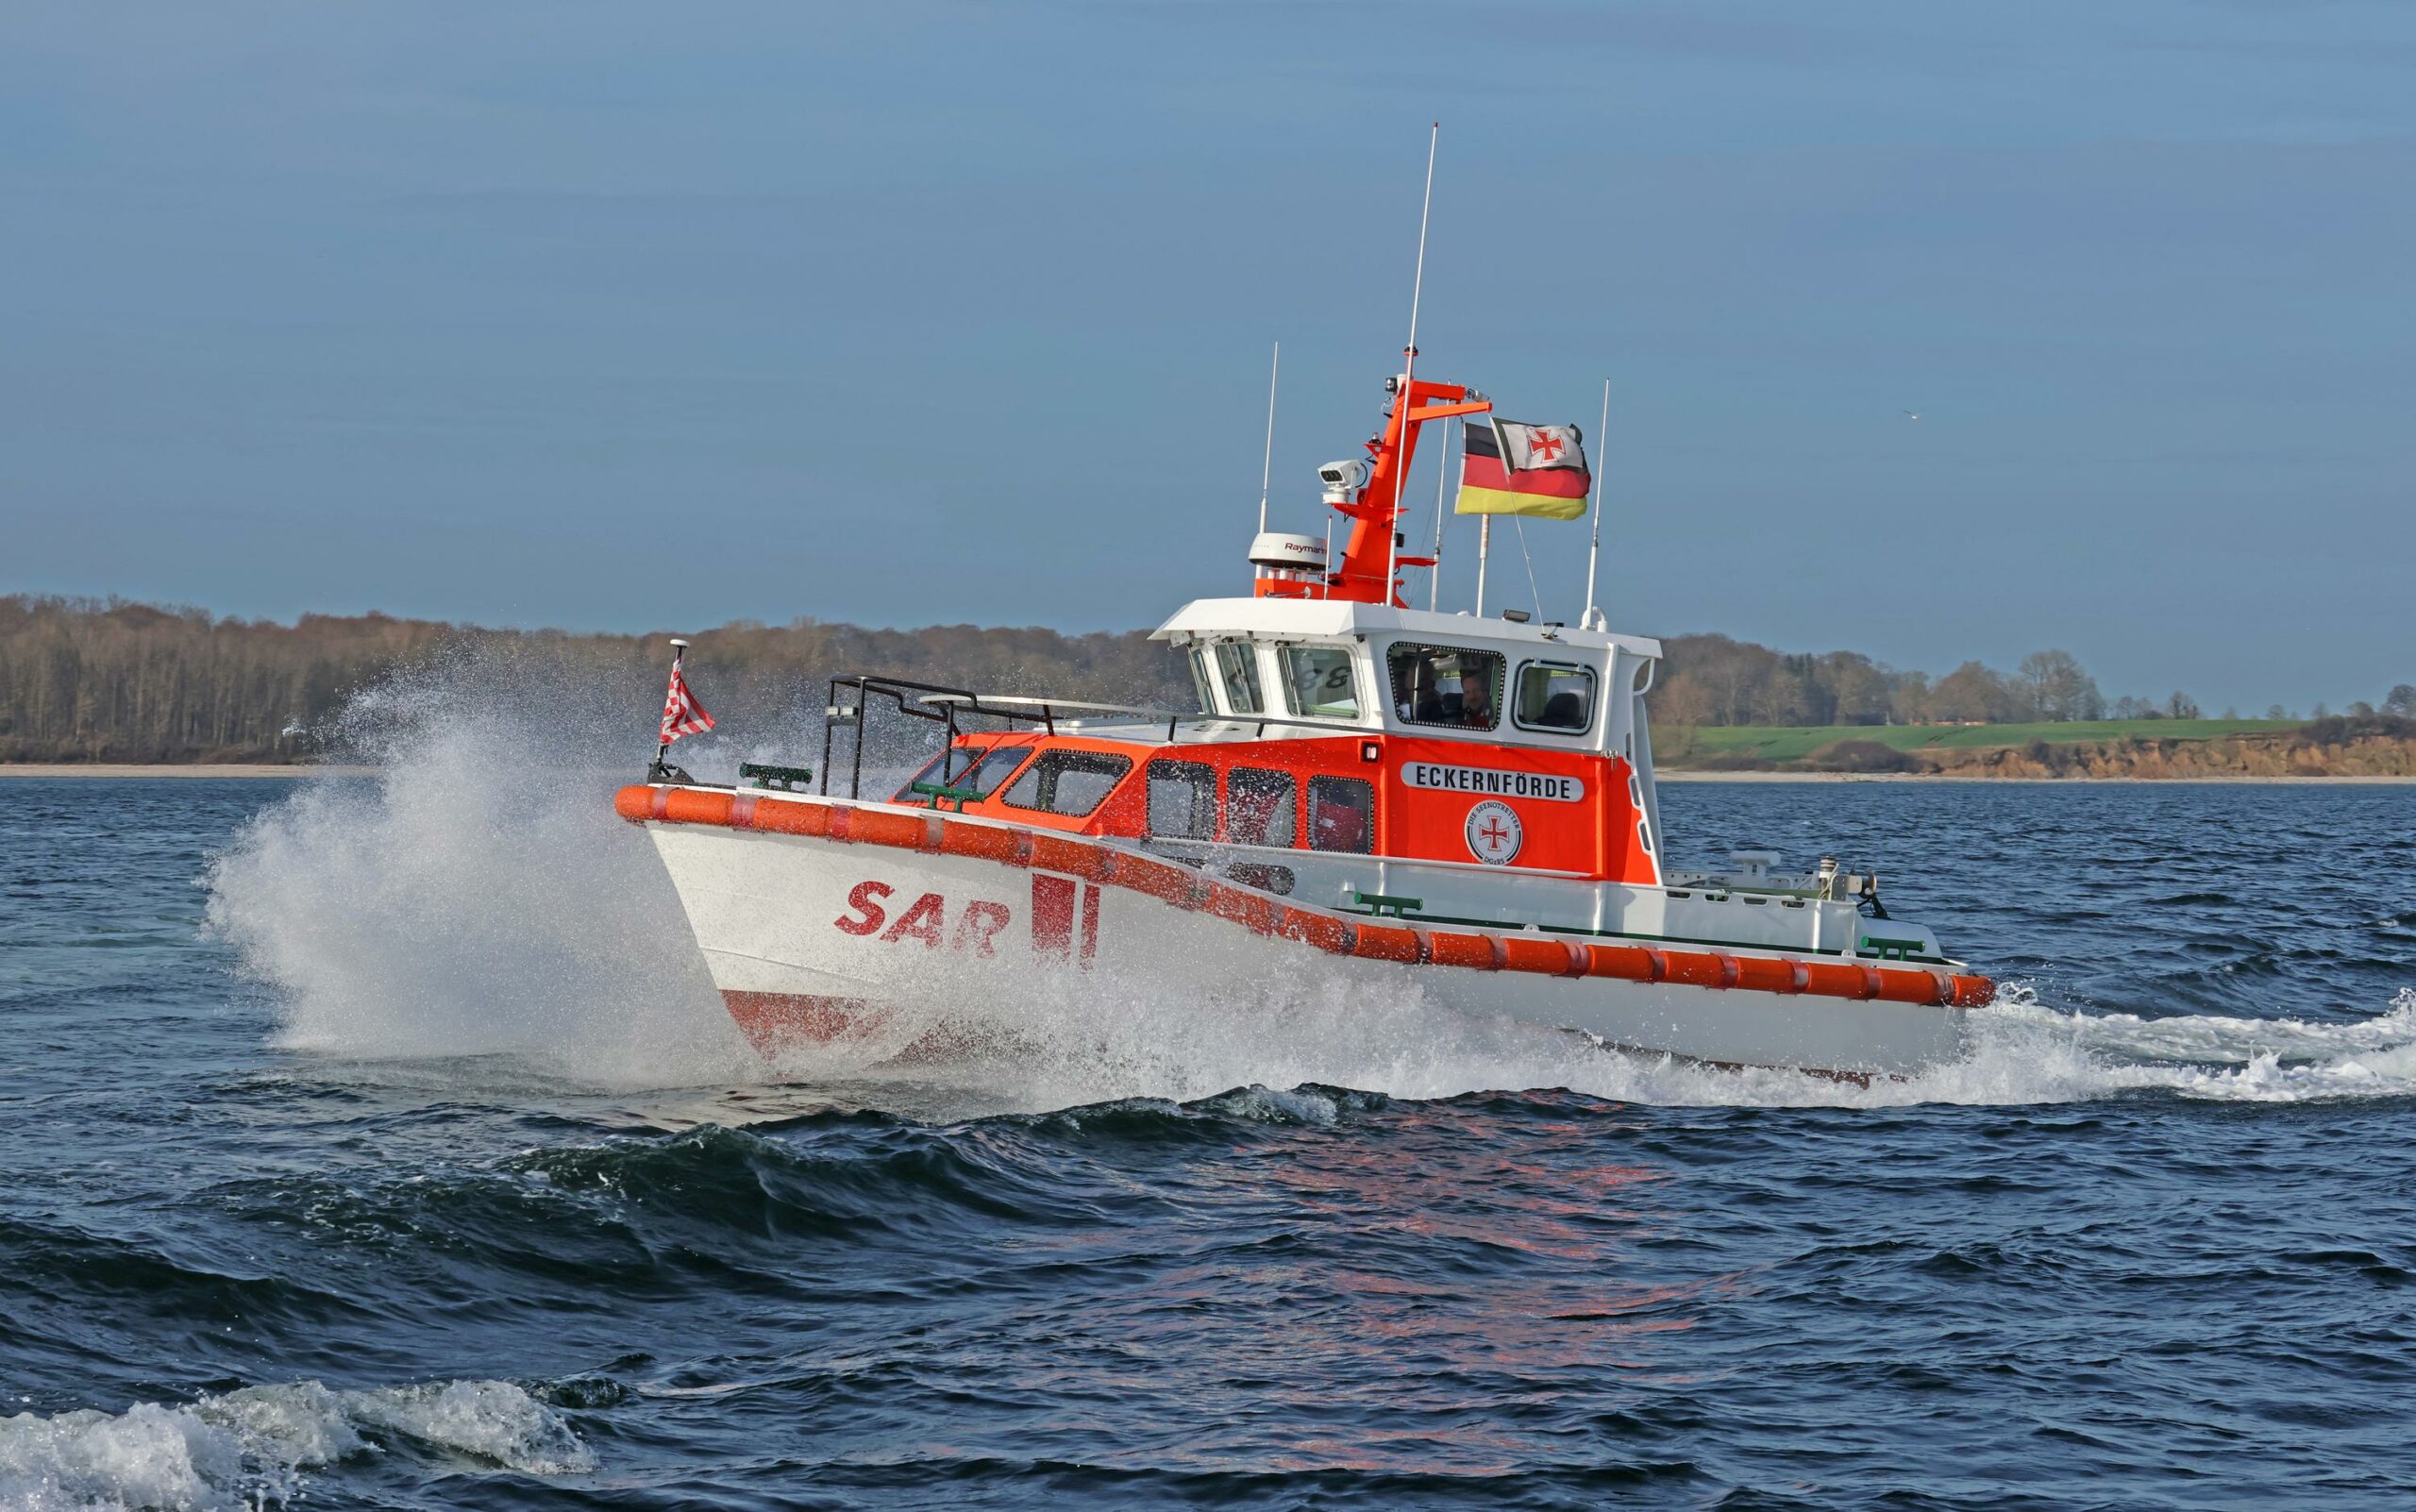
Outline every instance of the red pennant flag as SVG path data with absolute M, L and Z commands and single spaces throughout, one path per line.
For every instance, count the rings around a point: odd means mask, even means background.
M 671 671 L 660 731 L 660 741 L 664 747 L 681 736 L 712 730 L 714 720 L 689 690 L 680 664 L 676 662 Z

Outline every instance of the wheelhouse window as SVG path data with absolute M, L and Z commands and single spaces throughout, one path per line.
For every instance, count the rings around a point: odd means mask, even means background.
M 1513 710 L 1514 721 L 1522 729 L 1583 733 L 1590 726 L 1594 703 L 1595 675 L 1590 668 L 1560 664 L 1526 663 L 1519 668 Z
M 1131 758 L 1112 753 L 1065 750 L 1045 751 L 1007 788 L 1002 801 L 1012 806 L 1073 817 L 1090 815 L 1132 768 Z
M 954 747 L 945 750 L 913 777 L 896 797 L 895 801 L 911 802 L 936 796 L 931 793 L 914 791 L 919 786 L 945 786 L 972 799 L 987 798 L 1031 753 L 1030 748 L 994 746 L 984 751 Z
M 1216 706 L 1213 694 L 1213 683 L 1205 653 L 1196 646 L 1189 650 L 1188 659 L 1200 710 L 1203 713 L 1215 713 Z
M 1294 846 L 1296 832 L 1296 783 L 1290 773 L 1236 766 L 1227 779 L 1227 829 L 1229 841 L 1235 844 L 1286 848 Z
M 1374 841 L 1374 791 L 1371 783 L 1363 780 L 1328 776 L 1312 777 L 1308 782 L 1309 841 L 1312 849 L 1371 854 Z
M 1157 836 L 1214 840 L 1216 827 L 1216 781 L 1215 769 L 1207 764 L 1161 759 L 1151 761 L 1146 769 L 1148 791 L 1148 833 Z
M 1506 661 L 1497 652 L 1432 645 L 1396 644 L 1387 652 L 1396 715 L 1407 724 L 1491 731 L 1499 726 Z
M 1226 709 L 1234 714 L 1259 714 L 1265 712 L 1254 647 L 1248 643 L 1222 642 L 1215 646 L 1215 657 Z
M 1282 651 L 1289 713 L 1302 717 L 1357 719 L 1359 710 L 1351 651 L 1342 647 L 1286 647 Z

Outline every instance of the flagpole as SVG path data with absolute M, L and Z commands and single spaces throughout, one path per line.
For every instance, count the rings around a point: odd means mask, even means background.
M 1476 596 L 1474 613 L 1480 620 L 1484 614 L 1485 577 L 1489 549 L 1490 528 L 1492 516 L 1487 513 L 1481 518 Z
M 1414 406 L 1414 374 L 1424 261 L 1431 211 L 1432 189 L 1439 133 L 1439 121 L 1431 125 L 1429 161 L 1427 165 L 1413 289 L 1413 302 L 1401 393 L 1396 401 L 1401 408 L 1399 417 L 1399 455 L 1396 459 L 1395 494 L 1388 529 L 1388 562 L 1384 602 L 1389 607 L 1394 601 L 1401 537 L 1400 519 L 1407 472 L 1406 464 L 1411 433 L 1408 412 Z
M 1592 534 L 1589 552 L 1585 611 L 1580 623 L 1584 628 L 1596 629 L 1605 620 L 1596 601 L 1597 572 L 1602 530 L 1602 498 L 1603 479 L 1607 464 L 1606 447 L 1607 418 L 1610 396 L 1610 379 L 1604 379 L 1601 427 L 1596 439 Z
M 1271 479 L 1271 451 L 1275 424 L 1277 383 L 1280 371 L 1280 340 L 1274 344 L 1273 357 L 1270 367 L 1269 397 L 1266 431 L 1266 448 L 1263 461 L 1262 492 L 1259 509 L 1258 529 L 1262 535 L 1267 529 L 1268 500 Z
M 667 754 L 672 743 L 670 737 L 659 729 L 659 745 L 658 753 L 649 774 L 649 778 L 661 778 L 667 766 Z M 685 649 L 692 644 L 684 638 L 673 637 L 669 643 L 674 649 L 674 661 L 671 672 L 671 680 L 675 686 L 680 677 Z
M 1444 504 L 1448 482 L 1450 448 L 1457 428 L 1451 426 L 1444 434 L 1443 450 L 1438 456 L 1438 482 L 1434 529 L 1434 563 L 1430 586 L 1430 612 L 1438 611 L 1440 575 L 1443 551 Z

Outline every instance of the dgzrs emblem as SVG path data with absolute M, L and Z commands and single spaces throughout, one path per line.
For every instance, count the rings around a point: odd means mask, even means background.
M 1490 865 L 1505 865 L 1514 859 L 1521 848 L 1523 837 L 1522 824 L 1517 814 L 1506 804 L 1494 800 L 1477 803 L 1469 812 L 1465 830 L 1467 844 L 1472 855 L 1481 862 Z

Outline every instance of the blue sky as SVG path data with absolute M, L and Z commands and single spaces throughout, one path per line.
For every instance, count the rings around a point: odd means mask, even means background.
M 1321 530 L 1312 469 L 1367 435 L 1404 334 L 1427 121 L 1443 121 L 1420 370 L 1485 388 L 1515 419 L 1592 422 L 1611 378 L 1605 600 L 1615 626 L 1653 634 L 1715 630 L 1795 649 L 1853 648 L 1928 670 L 2068 647 L 2115 693 L 2190 691 L 2209 707 L 2348 701 L 2415 678 L 2416 8 L 2387 4 L 424 4 L 36 5 L 0 12 L 0 590 L 119 594 L 258 616 L 370 609 L 489 623 L 636 630 L 808 615 L 878 623 L 1151 624 L 1186 596 L 1246 591 L 1269 342 L 1285 344 L 1274 523 Z M 1547 613 L 1573 614 L 1584 573 L 1582 526 L 1527 526 Z M 1445 604 L 1466 604 L 1472 527 L 1449 546 Z M 1514 538 L 1492 594 L 1527 595 Z

